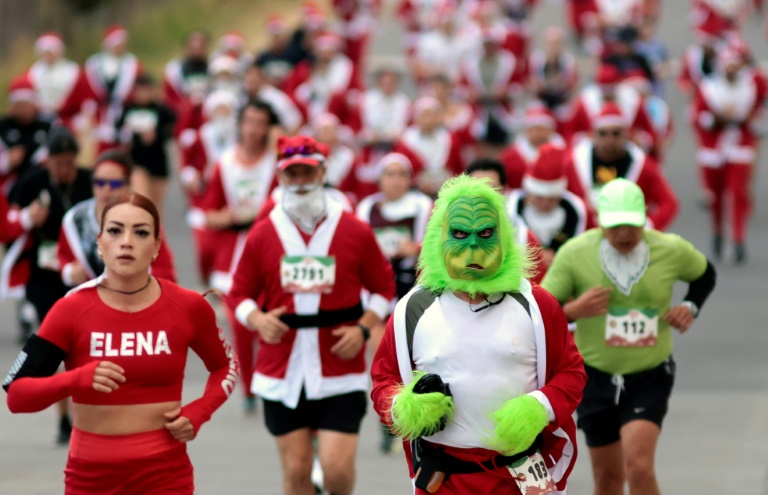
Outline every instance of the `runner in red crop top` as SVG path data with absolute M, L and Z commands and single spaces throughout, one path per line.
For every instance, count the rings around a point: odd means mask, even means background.
M 70 395 L 73 399 L 75 420 L 65 478 L 66 495 L 140 493 L 145 494 L 194 493 L 193 477 L 185 443 L 195 437 L 200 427 L 231 394 L 237 377 L 237 363 L 217 324 L 213 310 L 200 295 L 164 280 L 160 281 L 149 274 L 149 266 L 159 250 L 159 223 L 156 209 L 149 199 L 132 193 L 105 210 L 98 245 L 106 267 L 104 275 L 79 287 L 57 302 L 41 325 L 39 333 L 30 339 L 3 384 L 8 393 L 7 402 L 11 412 L 37 412 Z M 188 348 L 199 355 L 210 373 L 203 397 L 181 407 L 181 392 Z M 53 374 L 63 360 L 67 372 Z

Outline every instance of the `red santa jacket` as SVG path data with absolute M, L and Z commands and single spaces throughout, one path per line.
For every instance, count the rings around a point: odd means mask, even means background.
M 353 359 L 343 360 L 330 351 L 339 338 L 331 334 L 332 329 L 344 325 L 355 324 L 362 313 L 360 294 L 363 288 L 370 292 L 367 308 L 382 317 L 388 313 L 390 302 L 395 296 L 394 276 L 390 265 L 382 253 L 370 227 L 337 204 L 329 202 L 327 215 L 311 235 L 301 232 L 281 208 L 274 208 L 268 218 L 257 223 L 248 235 L 243 254 L 235 272 L 229 303 L 240 323 L 247 324 L 247 317 L 257 306 L 266 312 L 283 306 L 287 309 L 282 318 L 291 328 L 276 345 L 261 341 L 251 390 L 267 399 L 280 401 L 295 409 L 303 385 L 308 399 L 318 399 L 368 388 L 364 347 Z M 321 257 L 334 263 L 334 282 L 321 293 L 289 292 L 291 286 L 284 261 L 286 257 Z
M 232 277 L 245 244 L 248 230 L 268 197 L 270 191 L 275 187 L 276 153 L 266 150 L 257 163 L 244 166 L 237 157 L 237 147 L 233 147 L 224 154 L 215 165 L 201 203 L 202 212 L 223 210 L 226 206 L 236 212 L 237 217 L 241 219 L 241 223 L 225 229 L 211 230 L 210 234 L 216 237 L 217 252 L 213 264 L 213 271 L 210 285 L 228 294 L 232 283 Z M 199 225 L 199 221 L 191 223 Z
M 536 365 L 538 390 L 548 399 L 554 412 L 555 419 L 544 430 L 542 452 L 559 491 L 565 489 L 568 477 L 574 466 L 577 453 L 575 427 L 572 415 L 581 400 L 582 391 L 586 382 L 583 361 L 567 328 L 567 322 L 558 302 L 545 290 L 526 281 L 520 290 L 530 305 L 533 318 L 537 361 Z M 387 325 L 383 338 L 374 358 L 371 369 L 373 384 L 371 395 L 374 407 L 384 425 L 391 424 L 390 412 L 396 387 L 410 379 L 413 366 L 405 339 L 405 311 L 408 301 L 407 295 L 397 306 Z M 457 457 L 480 462 L 493 458 L 497 453 L 489 450 L 476 448 L 468 449 L 450 448 L 449 453 Z M 410 474 L 414 476 L 410 461 L 410 448 L 405 448 Z M 418 290 L 414 289 L 409 295 Z
M 633 88 L 620 83 L 616 88 L 616 102 L 620 108 L 624 118 L 628 125 L 630 136 L 639 141 L 646 150 L 652 149 L 656 143 L 655 130 L 645 108 L 642 96 Z M 592 84 L 584 88 L 576 102 L 572 119 L 569 128 L 569 134 L 566 138 L 572 144 L 580 138 L 588 134 L 595 128 L 594 123 L 598 117 L 605 103 L 601 90 L 597 85 Z
M 85 73 L 75 61 L 63 59 L 56 63 L 53 69 L 42 61 L 37 61 L 28 69 L 26 76 L 32 83 L 38 95 L 38 101 L 43 111 L 52 113 L 60 119 L 63 125 L 75 131 L 75 117 L 84 110 L 84 106 L 92 97 L 92 93 L 89 87 Z M 56 79 L 51 81 L 51 77 Z
M 648 222 L 650 227 L 662 231 L 668 228 L 677 215 L 679 208 L 679 203 L 676 195 L 654 160 L 633 143 L 628 142 L 626 146 L 631 158 L 631 164 L 623 178 L 636 183 L 643 191 L 648 212 Z M 593 155 L 594 147 L 592 141 L 586 140 L 578 144 L 569 152 L 565 167 L 568 181 L 568 190 L 580 197 L 587 205 L 589 216 L 587 227 L 597 225 L 596 202 L 602 184 L 594 180 L 595 175 Z M 606 181 L 616 177 L 606 177 Z
M 711 167 L 719 167 L 726 163 L 738 163 L 749 164 L 755 162 L 758 140 L 754 124 L 763 103 L 761 84 L 751 71 L 742 70 L 733 83 L 729 83 L 721 74 L 703 80 L 696 91 L 693 109 L 693 126 L 698 140 L 697 161 L 700 165 Z M 729 120 L 726 116 L 729 111 L 732 115 Z
M 445 170 L 450 176 L 461 174 L 465 169 L 460 152 L 460 143 L 456 136 L 444 128 L 439 128 L 430 136 L 424 136 L 416 125 L 406 129 L 401 138 L 395 145 L 393 152 L 402 153 L 410 159 L 413 166 L 414 176 L 423 171 L 434 171 Z

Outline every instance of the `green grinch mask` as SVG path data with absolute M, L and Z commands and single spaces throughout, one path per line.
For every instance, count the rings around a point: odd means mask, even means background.
M 502 256 L 499 232 L 499 216 L 490 200 L 482 196 L 478 197 L 460 197 L 448 206 L 442 225 L 443 233 L 443 261 L 451 278 L 456 279 L 476 280 L 492 276 L 498 269 L 501 264 Z
M 437 293 L 441 293 L 445 290 L 466 292 L 470 295 L 517 291 L 531 264 L 524 247 L 517 243 L 514 230 L 506 214 L 505 198 L 493 189 L 487 181 L 462 175 L 446 182 L 440 191 L 427 227 L 418 263 L 419 284 Z

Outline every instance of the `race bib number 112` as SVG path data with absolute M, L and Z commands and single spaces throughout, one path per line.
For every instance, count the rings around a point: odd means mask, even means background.
M 284 256 L 281 261 L 281 285 L 286 292 L 295 293 L 331 293 L 335 282 L 335 272 L 336 268 L 335 257 L 307 256 Z

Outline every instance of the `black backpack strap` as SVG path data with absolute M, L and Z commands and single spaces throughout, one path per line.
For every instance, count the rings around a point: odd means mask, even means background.
M 413 342 L 416 326 L 428 307 L 432 305 L 438 295 L 427 289 L 421 288 L 410 295 L 406 307 L 405 314 L 406 334 L 409 356 L 413 361 Z
M 509 292 L 508 294 L 512 297 L 519 303 L 521 304 L 531 318 L 531 312 L 530 305 L 528 301 L 521 293 L 517 292 Z

